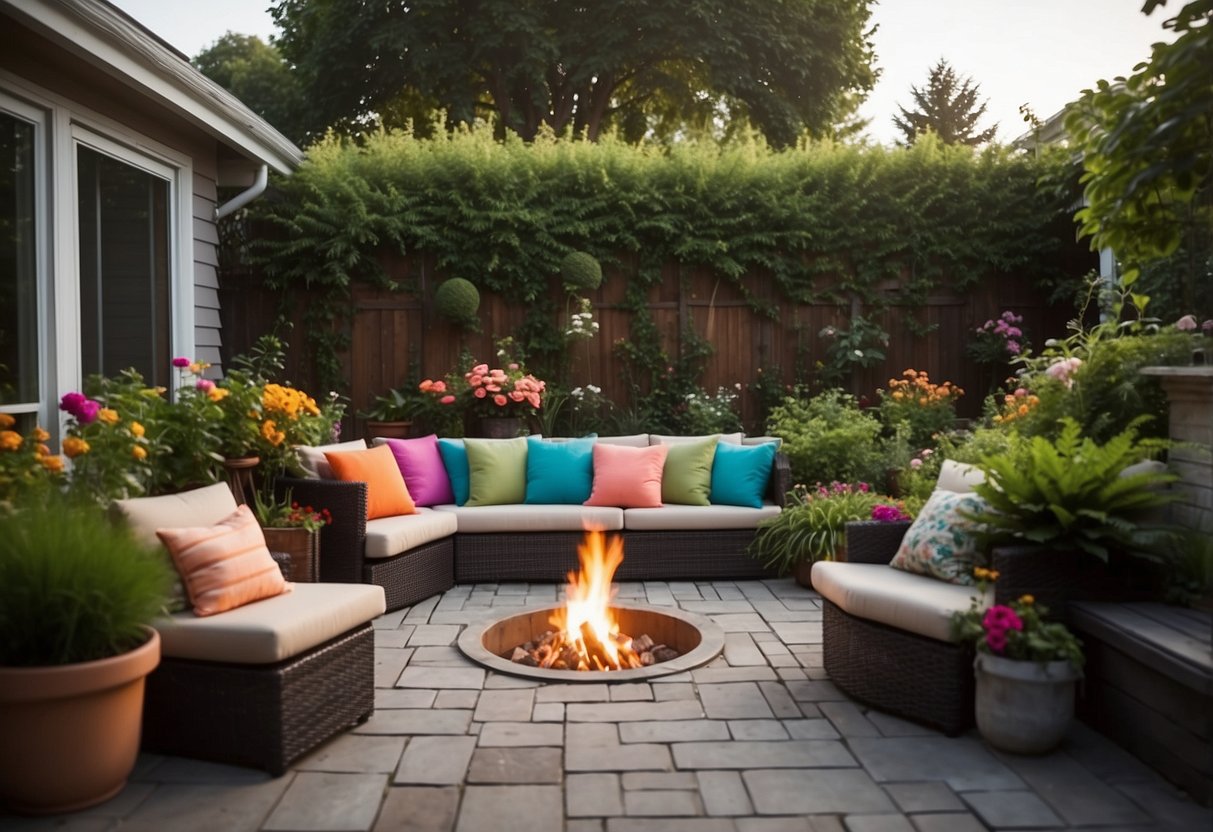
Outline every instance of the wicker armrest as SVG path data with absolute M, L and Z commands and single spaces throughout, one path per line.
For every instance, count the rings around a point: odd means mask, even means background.
M 996 603 L 1009 603 L 1026 594 L 1033 595 L 1037 602 L 1047 607 L 1051 618 L 1064 618 L 1067 613 L 1067 604 L 1075 590 L 1078 579 L 1077 553 L 1055 551 L 1046 547 L 1029 545 L 995 547 L 990 554 L 991 567 L 1000 574 L 994 585 Z
M 768 495 L 776 505 L 782 507 L 786 506 L 786 495 L 792 488 L 792 478 L 789 458 L 784 453 L 777 453 L 774 459 L 770 478 Z
M 328 509 L 333 521 L 321 529 L 320 542 L 320 581 L 357 583 L 361 582 L 366 532 L 367 494 L 366 483 L 316 479 L 278 478 L 274 488 L 281 494 L 290 488 L 293 500 L 318 510 Z
M 846 524 L 846 558 L 847 562 L 872 563 L 889 563 L 896 553 L 902 539 L 910 526 L 910 521 L 887 522 L 877 521 L 855 521 Z

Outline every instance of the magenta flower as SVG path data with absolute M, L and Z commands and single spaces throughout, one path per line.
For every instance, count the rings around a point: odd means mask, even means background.
M 88 400 L 84 395 L 78 392 L 71 392 L 62 396 L 59 408 L 73 416 L 79 417 L 80 408 Z
M 983 627 L 988 631 L 995 630 L 1004 631 L 1008 629 L 1013 629 L 1018 631 L 1023 629 L 1022 619 L 1007 605 L 994 605 L 988 609 L 983 619 Z
M 909 519 L 905 514 L 896 507 L 882 504 L 873 507 L 870 519 L 881 522 L 897 522 Z
M 215 383 L 208 379 L 198 379 L 195 385 L 197 389 L 204 392 L 208 392 L 215 388 Z
M 986 638 L 986 642 L 993 653 L 1002 654 L 1007 645 L 1007 638 L 1004 630 L 992 630 L 987 632 Z
M 89 424 L 96 420 L 100 409 L 100 404 L 96 401 L 87 398 L 80 406 L 79 411 L 74 414 L 81 424 Z
M 171 362 L 172 366 L 178 368 L 187 368 L 191 363 L 190 359 L 186 357 L 174 357 Z

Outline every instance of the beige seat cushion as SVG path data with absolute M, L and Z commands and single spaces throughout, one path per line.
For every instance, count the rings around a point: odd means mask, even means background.
M 759 521 L 780 515 L 781 509 L 773 503 L 764 502 L 763 508 L 758 508 L 724 505 L 695 506 L 691 505 L 664 505 L 659 508 L 629 508 L 624 510 L 624 528 L 631 530 L 716 530 L 757 528 Z
M 439 511 L 449 513 L 457 518 L 459 533 L 501 533 L 579 531 L 594 528 L 610 531 L 624 529 L 624 512 L 621 508 L 574 505 L 514 504 L 475 507 L 448 505 L 434 507 Z
M 270 664 L 296 656 L 382 614 L 386 609 L 383 587 L 371 584 L 297 583 L 293 591 L 208 617 L 198 617 L 189 611 L 158 619 L 153 623 L 162 638 L 162 654 L 167 657 L 245 664 Z
M 237 504 L 227 483 L 218 483 L 210 486 L 174 494 L 118 500 L 114 502 L 114 510 L 127 521 L 137 539 L 148 546 L 160 546 L 161 542 L 156 533 L 156 529 L 211 526 L 226 518 L 237 510 Z
M 381 558 L 392 557 L 410 549 L 448 537 L 455 533 L 458 525 L 455 516 L 423 507 L 417 509 L 415 514 L 384 517 L 366 521 L 365 558 Z
M 976 587 L 962 586 L 894 569 L 886 565 L 822 561 L 814 564 L 811 575 L 814 589 L 850 615 L 881 623 L 941 641 L 951 642 L 951 615 L 969 610 L 971 599 L 980 595 Z M 993 600 L 993 591 L 989 589 L 982 604 L 989 605 Z

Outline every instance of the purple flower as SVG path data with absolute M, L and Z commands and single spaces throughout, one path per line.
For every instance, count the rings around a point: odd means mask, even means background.
M 1201 330 L 1207 334 L 1213 331 L 1213 319 L 1204 321 L 1201 325 Z
M 1008 352 L 1014 355 L 1018 355 L 1021 351 L 1021 346 L 1016 340 L 1008 340 L 1005 345 Z
M 186 357 L 174 357 L 171 362 L 172 366 L 178 368 L 187 368 L 191 363 L 190 359 Z
M 1006 333 L 1009 338 L 1018 338 L 1022 337 L 1022 331 L 1019 327 L 1012 326 L 1007 329 L 1007 333 Z

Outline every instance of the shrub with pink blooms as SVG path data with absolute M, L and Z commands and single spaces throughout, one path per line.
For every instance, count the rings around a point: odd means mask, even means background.
M 1021 327 L 1024 318 L 1007 309 L 996 319 L 990 319 L 974 330 L 974 337 L 966 347 L 966 354 L 977 363 L 996 365 L 1004 364 L 1023 353 L 1028 346 Z
M 968 611 L 954 614 L 952 621 L 953 634 L 957 641 L 973 643 L 979 652 L 1016 660 L 1042 662 L 1065 660 L 1080 668 L 1083 664 L 1082 643 L 1064 624 L 1049 620 L 1047 607 L 1036 604 L 1033 595 L 1023 595 L 1009 604 L 995 604 L 986 608 L 976 597 Z M 974 576 L 980 589 L 984 591 L 998 576 L 998 572 L 978 567 L 974 569 Z
M 503 364 L 495 367 L 468 357 L 464 359 L 471 367 L 461 374 L 457 371 L 451 373 L 444 379 L 424 379 L 417 388 L 420 394 L 441 409 L 456 413 L 466 413 L 476 416 L 524 417 L 533 415 L 542 407 L 547 384 L 525 370 L 521 362 L 511 359 L 508 340 L 499 344 L 498 356 Z

